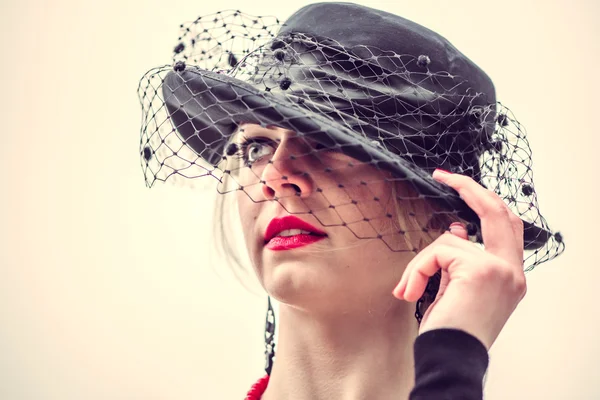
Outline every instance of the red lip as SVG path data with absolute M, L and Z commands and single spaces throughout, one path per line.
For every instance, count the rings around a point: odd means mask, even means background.
M 324 238 L 327 234 L 306 222 L 294 216 L 287 216 L 282 218 L 276 218 L 272 219 L 267 228 L 264 236 L 265 244 L 269 244 L 269 242 L 278 242 L 276 243 L 271 243 L 268 247 L 273 249 L 281 247 L 292 248 L 302 246 Z M 308 231 L 316 235 L 310 235 L 302 234 L 289 237 L 274 237 L 279 233 L 289 229 L 298 229 Z M 274 238 L 277 240 L 272 241 Z
M 271 250 L 288 250 L 307 245 L 326 238 L 326 236 L 320 236 L 305 234 L 299 234 L 294 236 L 286 237 L 274 237 L 264 246 Z

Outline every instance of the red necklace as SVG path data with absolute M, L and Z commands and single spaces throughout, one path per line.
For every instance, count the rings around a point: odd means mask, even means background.
M 265 391 L 269 381 L 269 375 L 265 375 L 256 382 L 251 388 L 247 394 L 244 400 L 260 400 L 262 396 Z

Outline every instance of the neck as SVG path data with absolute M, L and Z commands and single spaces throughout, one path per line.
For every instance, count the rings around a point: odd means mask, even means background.
M 329 314 L 318 315 L 281 303 L 278 321 L 279 331 L 275 360 L 268 386 L 261 400 L 308 400 L 343 399 L 347 400 L 370 399 L 390 399 L 407 398 L 414 384 L 413 344 L 418 332 L 418 327 L 413 315 L 412 304 L 398 301 L 392 298 L 388 303 L 378 308 L 370 307 L 369 312 L 362 310 L 360 314 L 347 313 L 333 316 Z

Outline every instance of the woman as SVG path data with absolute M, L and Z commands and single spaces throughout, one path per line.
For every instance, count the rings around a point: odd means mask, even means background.
M 174 66 L 150 71 L 140 83 L 140 97 L 145 111 L 141 145 L 142 164 L 148 184 L 174 176 L 189 178 L 212 176 L 218 180 L 220 193 L 234 192 L 248 257 L 265 291 L 280 302 L 279 343 L 274 361 L 274 316 L 269 299 L 266 329 L 267 374 L 250 389 L 247 400 L 351 398 L 387 399 L 482 398 L 487 352 L 527 290 L 524 271 L 561 253 L 564 247 L 559 233 L 552 233 L 539 213 L 531 178 L 530 153 L 522 128 L 506 109 L 496 102 L 493 84 L 486 74 L 442 37 L 419 25 L 388 13 L 348 3 L 318 3 L 300 9 L 282 25 L 235 11 L 201 18 L 185 28 L 175 51 Z

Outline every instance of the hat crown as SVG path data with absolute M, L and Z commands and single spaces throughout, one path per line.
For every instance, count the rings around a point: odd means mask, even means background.
M 316 3 L 305 6 L 288 18 L 277 35 L 284 36 L 295 33 L 301 33 L 318 39 L 325 38 L 334 40 L 344 47 L 349 48 L 360 46 L 375 47 L 383 51 L 390 51 L 399 55 L 428 56 L 429 68 L 436 71 L 444 71 L 468 80 L 470 88 L 476 92 L 484 94 L 487 104 L 496 102 L 494 85 L 486 73 L 457 49 L 445 38 L 432 30 L 397 15 L 356 4 L 355 3 Z

